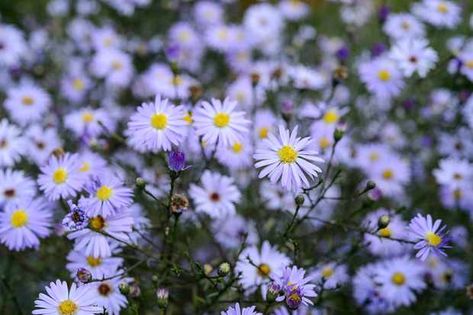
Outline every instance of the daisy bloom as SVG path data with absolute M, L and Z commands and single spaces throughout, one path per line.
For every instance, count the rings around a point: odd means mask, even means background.
M 396 63 L 406 77 L 410 77 L 414 72 L 418 73 L 421 78 L 425 77 L 430 70 L 433 69 L 435 64 L 438 60 L 438 55 L 433 49 L 429 47 L 428 41 L 424 39 L 414 39 L 412 40 L 403 40 L 396 43 L 391 49 L 390 56 Z
M 66 198 L 75 196 L 77 192 L 81 189 L 84 182 L 84 176 L 79 171 L 80 165 L 78 162 L 78 155 L 66 153 L 59 157 L 51 156 L 47 164 L 41 167 L 41 174 L 38 179 L 38 183 L 42 191 L 44 191 L 47 197 L 51 200 L 57 200 L 61 198 Z
M 27 147 L 24 139 L 21 135 L 20 129 L 14 125 L 9 123 L 8 119 L 2 119 L 0 122 L 0 167 L 13 166 L 16 162 L 20 160 L 21 156 L 26 152 Z
M 309 305 L 313 305 L 313 302 L 309 299 L 317 296 L 317 293 L 315 291 L 315 284 L 308 283 L 313 280 L 313 276 L 305 277 L 306 272 L 303 268 L 299 268 L 295 266 L 291 267 L 286 267 L 283 271 L 279 278 L 276 282 L 284 293 L 284 296 L 279 297 L 275 300 L 280 301 L 285 300 L 287 305 L 291 309 L 297 309 L 301 304 L 306 306 Z
M 31 314 L 72 315 L 78 314 L 85 315 L 91 314 L 89 315 L 97 314 L 102 312 L 102 308 L 96 306 L 96 299 L 94 291 L 89 284 L 77 287 L 75 283 L 72 284 L 69 291 L 68 284 L 64 281 L 56 280 L 56 283 L 52 282 L 46 288 L 47 295 L 43 293 L 40 293 L 39 298 L 35 302 L 35 308 Z
M 202 137 L 205 142 L 210 145 L 215 144 L 222 146 L 229 146 L 242 139 L 243 135 L 248 131 L 247 125 L 251 122 L 244 118 L 245 112 L 241 111 L 235 111 L 237 104 L 238 103 L 227 98 L 223 102 L 213 98 L 210 103 L 205 101 L 201 102 L 193 114 L 194 125 L 197 135 Z
M 87 190 L 89 194 L 89 197 L 80 199 L 79 205 L 86 213 L 90 217 L 100 215 L 106 217 L 112 214 L 114 214 L 126 207 L 130 206 L 132 202 L 133 193 L 131 189 L 123 185 L 123 182 L 114 175 L 110 174 L 106 174 L 103 176 L 97 177 L 88 185 Z
M 106 131 L 109 132 L 113 132 L 115 128 L 115 124 L 114 119 L 110 117 L 110 113 L 106 110 L 101 108 L 93 109 L 89 107 L 85 107 L 76 111 L 74 111 L 65 116 L 64 123 L 65 123 L 65 127 L 72 131 L 78 137 L 82 137 L 84 136 L 93 138 L 98 136 Z
M 3 205 L 24 200 L 29 200 L 33 198 L 36 193 L 36 185 L 34 181 L 25 175 L 23 171 L 18 171 L 10 169 L 0 170 L 0 205 Z
M 230 306 L 226 311 L 222 311 L 220 315 L 262 315 L 262 313 L 255 311 L 256 307 L 254 306 L 242 308 L 240 307 L 239 303 L 237 303 L 233 306 Z
M 201 177 L 201 187 L 191 183 L 189 193 L 194 202 L 197 212 L 204 212 L 214 218 L 224 217 L 230 214 L 231 215 L 235 214 L 235 203 L 239 202 L 241 195 L 237 187 L 235 186 L 233 178 L 206 170 Z
M 373 93 L 378 99 L 389 99 L 399 95 L 404 86 L 404 82 L 402 79 L 402 75 L 393 61 L 385 57 L 379 57 L 375 59 L 364 63 L 359 66 L 359 73 L 362 81 L 366 86 L 369 92 Z
M 346 266 L 341 264 L 333 263 L 335 262 L 330 262 L 319 266 L 313 274 L 312 272 L 313 281 L 317 283 L 323 283 L 323 289 L 334 289 L 343 284 L 347 282 L 349 278 Z
M 25 138 L 29 145 L 27 146 L 28 150 L 28 158 L 34 162 L 40 165 L 46 162 L 53 151 L 61 146 L 61 140 L 58 135 L 56 128 L 52 127 L 43 128 L 38 125 L 30 125 L 25 134 Z
M 127 303 L 127 298 L 121 293 L 119 289 L 119 285 L 123 280 L 118 277 L 114 277 L 116 278 L 95 283 L 92 286 L 95 288 L 97 304 L 105 309 L 109 315 L 119 315 L 121 310 L 126 307 Z M 109 273 L 105 276 L 109 277 L 114 276 L 114 274 Z M 122 271 L 116 271 L 117 273 Z
M 18 251 L 27 248 L 38 248 L 40 243 L 39 239 L 48 236 L 50 232 L 52 223 L 52 213 L 48 208 L 47 203 L 42 199 L 33 199 L 29 201 L 20 201 L 8 204 L 3 212 L 0 212 L 0 241 L 4 244 L 11 250 Z
M 252 293 L 256 290 L 257 286 L 261 285 L 261 292 L 263 297 L 265 298 L 269 281 L 276 279 L 290 263 L 290 259 L 284 254 L 279 252 L 276 248 L 271 246 L 269 242 L 265 241 L 262 245 L 261 250 L 254 246 L 249 247 L 242 251 L 235 268 L 236 272 L 241 272 L 242 276 L 240 282 L 248 294 Z
M 18 87 L 9 89 L 7 93 L 7 98 L 4 103 L 5 108 L 6 108 L 13 120 L 21 125 L 23 125 L 40 120 L 51 105 L 51 100 L 49 95 L 41 88 L 34 85 L 29 84 L 25 85 L 22 85 Z
M 413 3 L 412 12 L 426 22 L 434 26 L 441 27 L 449 28 L 451 29 L 458 25 L 461 21 L 461 7 L 453 1 L 443 0 L 423 0 L 420 2 Z
M 183 140 L 187 132 L 187 127 L 184 118 L 187 114 L 182 107 L 171 104 L 168 99 L 161 99 L 161 96 L 157 95 L 154 103 L 144 103 L 138 108 L 136 113 L 131 116 L 126 133 L 128 139 L 128 143 L 135 149 L 140 152 L 157 152 L 161 150 L 168 151 L 172 150 L 172 145 L 178 146 Z
M 216 153 L 216 158 L 222 165 L 226 166 L 232 170 L 237 170 L 251 165 L 253 160 L 252 161 L 253 148 L 252 144 L 247 140 L 242 140 L 234 143 L 228 147 L 218 147 Z
M 425 28 L 423 24 L 414 16 L 410 14 L 404 13 L 397 14 L 389 14 L 385 23 L 383 27 L 384 32 L 393 39 L 398 40 L 404 39 L 408 39 L 423 38 L 425 34 Z
M 114 272 L 118 270 L 122 266 L 123 262 L 123 258 L 117 257 L 103 257 L 90 255 L 86 255 L 81 251 L 76 251 L 72 250 L 67 256 L 68 264 L 67 262 L 66 267 L 70 272 L 72 278 L 76 277 L 77 271 L 82 268 L 88 269 L 92 275 L 92 279 L 100 279 L 104 278 L 107 273 Z
M 418 213 L 417 216 L 413 218 L 409 224 L 409 228 L 413 236 L 417 242 L 414 247 L 415 249 L 419 250 L 416 255 L 417 258 L 424 260 L 432 253 L 439 255 L 448 256 L 444 253 L 443 249 L 451 247 L 447 245 L 448 239 L 445 225 L 442 226 L 442 221 L 438 218 L 434 223 L 432 218 L 429 214 L 425 217 Z
M 317 156 L 317 152 L 309 149 L 312 144 L 311 137 L 301 138 L 297 136 L 298 130 L 297 125 L 291 132 L 280 125 L 279 128 L 279 138 L 272 134 L 262 142 L 262 146 L 258 149 L 254 155 L 256 161 L 255 168 L 263 168 L 259 174 L 259 179 L 268 176 L 271 182 L 275 183 L 279 181 L 285 189 L 295 191 L 304 186 L 309 186 L 309 179 L 314 180 L 322 170 L 315 163 L 322 163 L 324 160 Z
M 27 46 L 24 38 L 22 32 L 15 27 L 7 24 L 0 24 L 0 62 L 0 66 L 4 66 L 8 67 L 18 65 L 22 57 L 26 54 L 27 50 Z

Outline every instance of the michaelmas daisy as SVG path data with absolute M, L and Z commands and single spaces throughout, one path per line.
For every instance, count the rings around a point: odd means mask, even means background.
M 183 140 L 187 132 L 187 127 L 184 118 L 186 114 L 183 107 L 173 105 L 167 99 L 163 99 L 157 94 L 154 103 L 143 103 L 132 116 L 128 124 L 128 128 L 126 132 L 128 139 L 128 143 L 136 150 L 140 152 L 147 152 L 145 151 L 157 152 L 161 150 L 170 151 L 173 145 L 179 145 Z
M 295 191 L 304 186 L 309 186 L 309 179 L 315 179 L 322 170 L 315 163 L 322 163 L 323 159 L 317 156 L 317 152 L 309 149 L 312 144 L 311 138 L 307 137 L 303 138 L 297 137 L 298 129 L 297 125 L 291 132 L 280 125 L 279 128 L 279 138 L 272 134 L 262 142 L 262 147 L 256 150 L 254 157 L 256 160 L 255 168 L 263 168 L 259 174 L 259 179 L 268 176 L 272 183 L 279 181 L 285 189 Z
M 424 260 L 432 253 L 445 256 L 447 255 L 441 249 L 451 247 L 447 245 L 448 239 L 446 235 L 446 225 L 441 226 L 442 221 L 438 219 L 434 223 L 431 216 L 427 214 L 427 218 L 417 213 L 417 216 L 411 220 L 409 227 L 413 236 L 417 242 L 414 248 L 419 250 L 416 256 L 422 260 Z
M 39 298 L 35 302 L 35 308 L 32 312 L 32 314 L 43 314 L 66 315 L 79 315 L 97 314 L 103 312 L 102 308 L 96 306 L 96 296 L 94 291 L 89 284 L 77 287 L 75 283 L 72 284 L 69 291 L 66 281 L 56 280 L 56 283 L 52 282 L 46 288 L 47 295 L 43 293 L 39 293 Z

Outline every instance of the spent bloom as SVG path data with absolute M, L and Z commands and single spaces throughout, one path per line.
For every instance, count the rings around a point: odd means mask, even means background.
M 413 236 L 417 242 L 414 247 L 415 249 L 419 250 L 416 255 L 417 258 L 424 260 L 432 253 L 446 256 L 443 249 L 451 247 L 447 245 L 448 239 L 445 225 L 442 226 L 442 221 L 438 218 L 434 223 L 432 218 L 429 214 L 425 217 L 418 213 L 417 216 L 412 219 L 409 226 Z

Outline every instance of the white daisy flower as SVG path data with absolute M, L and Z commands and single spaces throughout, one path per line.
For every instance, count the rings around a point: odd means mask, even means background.
M 235 203 L 239 202 L 241 195 L 238 189 L 234 184 L 233 178 L 206 170 L 201 177 L 201 187 L 193 184 L 190 187 L 189 193 L 194 202 L 197 212 L 204 212 L 214 218 L 218 218 L 235 214 Z
M 104 307 L 109 315 L 119 315 L 121 310 L 127 305 L 127 298 L 121 293 L 119 289 L 119 285 L 123 280 L 117 277 L 112 279 L 95 283 L 92 285 L 95 289 L 97 300 L 97 304 L 102 307 Z M 114 274 L 109 273 L 107 276 L 113 276 Z
M 128 139 L 128 143 L 136 150 L 140 152 L 157 152 L 161 150 L 170 151 L 173 145 L 178 146 L 184 139 L 187 133 L 186 121 L 184 119 L 186 112 L 182 106 L 176 106 L 170 103 L 168 99 L 163 99 L 157 94 L 154 103 L 143 103 L 132 116 L 128 124 L 128 128 L 126 132 Z
M 123 258 L 110 256 L 111 257 L 104 257 L 89 255 L 84 254 L 83 251 L 79 251 L 73 250 L 67 256 L 68 264 L 67 262 L 66 267 L 70 272 L 72 278 L 75 278 L 79 269 L 84 268 L 88 270 L 92 275 L 92 279 L 101 279 L 105 277 L 108 273 L 114 273 L 122 266 L 123 262 Z
M 302 187 L 306 187 L 310 185 L 309 180 L 315 179 L 322 170 L 315 164 L 325 162 L 322 158 L 318 157 L 317 152 L 309 149 L 312 145 L 312 141 L 310 137 L 301 138 L 297 136 L 298 130 L 297 125 L 292 132 L 279 125 L 279 138 L 272 134 L 262 142 L 262 146 L 258 149 L 254 155 L 256 161 L 255 168 L 262 168 L 258 178 L 269 177 L 270 181 L 274 183 L 279 181 L 286 190 L 296 191 Z
M 453 1 L 443 0 L 421 0 L 423 1 L 414 3 L 412 8 L 412 12 L 420 18 L 433 26 L 449 28 L 451 29 L 458 25 L 461 21 L 461 7 Z
M 394 14 L 389 14 L 383 28 L 384 31 L 387 35 L 396 40 L 406 39 L 423 38 L 425 34 L 425 28 L 423 24 L 414 16 L 410 14 L 405 13 L 401 13 L 397 14 L 393 13 Z
M 6 66 L 8 67 L 17 65 L 25 54 L 27 50 L 27 46 L 22 33 L 15 27 L 10 25 L 4 24 L 0 24 L 0 66 Z
M 23 171 L 19 171 L 10 169 L 0 170 L 0 204 L 8 205 L 10 203 L 19 201 L 24 200 L 30 200 L 35 196 L 36 192 L 36 185 L 34 181 L 25 175 Z
M 90 315 L 97 314 L 102 312 L 102 308 L 96 306 L 96 295 L 91 285 L 85 285 L 77 287 L 75 283 L 72 284 L 69 291 L 68 284 L 64 281 L 56 280 L 56 283 L 52 282 L 46 288 L 47 295 L 43 293 L 40 293 L 39 298 L 35 302 L 35 308 L 32 312 L 32 314 L 45 314 L 68 315 Z
M 396 43 L 391 49 L 390 56 L 397 64 L 400 69 L 406 77 L 410 77 L 414 72 L 418 73 L 421 78 L 425 77 L 430 70 L 434 68 L 435 64 L 438 60 L 438 55 L 429 45 L 428 41 L 424 39 L 416 39 L 414 40 L 403 40 Z
M 2 119 L 0 122 L 0 167 L 13 166 L 16 162 L 20 160 L 21 156 L 26 152 L 27 148 L 25 140 L 21 135 L 20 129 L 14 125 L 9 123 L 7 119 Z
M 43 118 L 45 113 L 51 105 L 51 100 L 49 95 L 40 87 L 30 84 L 26 84 L 8 90 L 7 94 L 7 98 L 4 103 L 5 107 L 14 121 L 21 125 L 25 125 L 32 122 L 35 122 Z
M 193 114 L 194 125 L 197 135 L 202 136 L 204 141 L 208 144 L 217 144 L 221 146 L 229 146 L 242 139 L 243 135 L 248 131 L 247 126 L 251 122 L 244 118 L 245 112 L 241 111 L 234 111 L 238 103 L 227 98 L 223 102 L 212 98 L 211 103 L 204 101 L 197 107 Z

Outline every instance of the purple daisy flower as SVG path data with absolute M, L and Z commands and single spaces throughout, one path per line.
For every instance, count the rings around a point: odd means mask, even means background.
M 278 283 L 284 295 L 279 296 L 276 300 L 280 302 L 281 301 L 285 300 L 287 305 L 291 309 L 297 309 L 301 304 L 306 305 L 312 305 L 313 303 L 309 298 L 318 296 L 315 290 L 316 285 L 308 283 L 313 280 L 313 277 L 305 277 L 305 269 L 294 266 L 292 267 L 286 267 L 283 272 L 278 281 Z
M 442 222 L 440 219 L 433 221 L 432 217 L 429 214 L 425 217 L 419 214 L 410 221 L 409 227 L 415 240 L 419 241 L 415 244 L 414 248 L 418 250 L 416 257 L 424 261 L 431 253 L 439 255 L 447 256 L 443 249 L 451 247 L 447 245 L 448 239 L 445 225 L 441 226 Z

